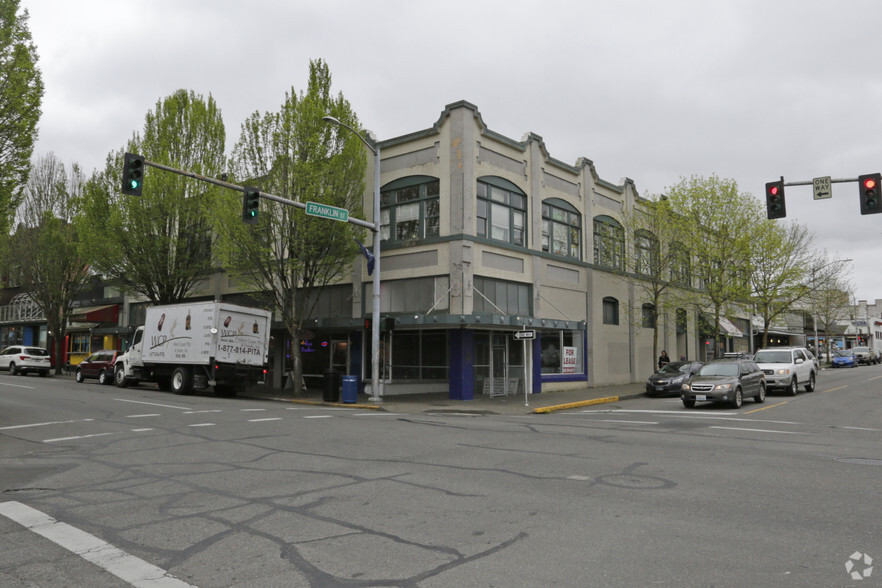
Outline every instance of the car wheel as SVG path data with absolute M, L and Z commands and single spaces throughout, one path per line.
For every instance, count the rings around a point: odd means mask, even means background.
M 815 388 L 816 380 L 815 374 L 811 373 L 809 381 L 805 386 L 805 391 L 808 392 L 813 392 Z
M 731 405 L 735 408 L 741 408 L 743 401 L 743 394 L 741 388 L 737 388 L 735 392 L 734 398 Z
M 695 400 L 690 400 L 684 399 L 682 400 L 684 407 L 689 408 L 694 408 L 695 404 Z
M 760 383 L 760 389 L 759 394 L 754 397 L 754 401 L 757 403 L 764 403 L 766 396 L 766 387 L 764 383 Z
M 791 396 L 796 396 L 798 392 L 798 386 L 797 381 L 795 378 L 791 380 L 788 391 Z
M 9 364 L 9 371 L 11 375 L 18 375 L 18 369 L 14 362 Z
M 98 379 L 99 384 L 104 385 L 110 384 L 112 382 L 111 381 L 106 372 L 107 371 L 102 370 L 99 374 Z
M 83 383 L 85 378 L 84 377 L 81 370 L 77 368 L 75 375 L 75 381 L 78 383 Z

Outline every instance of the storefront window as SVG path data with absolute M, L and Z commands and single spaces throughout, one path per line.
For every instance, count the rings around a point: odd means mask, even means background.
M 546 374 L 583 374 L 584 355 L 582 331 L 541 331 L 541 373 Z

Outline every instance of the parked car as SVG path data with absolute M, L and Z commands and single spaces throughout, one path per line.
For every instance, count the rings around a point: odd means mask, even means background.
M 11 375 L 25 375 L 29 373 L 37 373 L 42 377 L 48 375 L 51 367 L 51 360 L 49 352 L 44 348 L 22 345 L 14 345 L 4 348 L 0 354 L 0 369 L 8 370 Z
M 765 374 L 753 360 L 739 358 L 735 359 L 722 359 L 710 362 L 701 367 L 698 372 L 681 386 L 681 398 L 685 408 L 693 408 L 697 402 L 726 402 L 737 408 L 741 408 L 744 397 L 752 397 L 758 403 L 764 402 L 766 395 Z
M 759 350 L 754 356 L 754 360 L 764 372 L 768 390 L 785 390 L 791 395 L 797 395 L 799 385 L 805 385 L 805 392 L 812 392 L 815 388 L 817 368 L 813 358 L 808 350 L 802 347 L 773 347 Z
M 805 351 L 811 360 L 815 363 L 816 373 L 820 371 L 821 367 L 820 363 L 820 359 L 815 355 L 813 351 L 809 349 L 805 349 Z
M 699 370 L 703 363 L 696 361 L 679 361 L 666 364 L 649 377 L 646 383 L 646 394 L 651 397 L 666 395 L 679 395 L 682 384 Z
M 856 358 L 851 348 L 846 350 L 836 350 L 832 359 L 832 368 L 849 367 L 857 367 L 858 363 Z
M 100 384 L 108 385 L 113 383 L 114 379 L 114 365 L 117 355 L 117 351 L 111 350 L 104 350 L 93 353 L 77 365 L 75 376 L 76 383 L 82 383 L 87 379 L 97 379 Z
M 859 365 L 868 365 L 877 363 L 876 354 L 866 346 L 854 346 L 852 350 L 856 358 Z

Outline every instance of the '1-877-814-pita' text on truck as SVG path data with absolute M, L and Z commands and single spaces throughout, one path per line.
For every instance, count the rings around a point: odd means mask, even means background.
M 149 307 L 146 312 L 145 325 L 136 329 L 130 347 L 114 364 L 115 385 L 122 387 L 143 382 L 156 382 L 160 389 L 169 390 L 176 394 L 185 394 L 213 387 L 216 394 L 226 396 L 235 395 L 239 389 L 247 385 L 263 382 L 265 378 L 270 336 L 271 312 L 223 302 L 196 302 Z

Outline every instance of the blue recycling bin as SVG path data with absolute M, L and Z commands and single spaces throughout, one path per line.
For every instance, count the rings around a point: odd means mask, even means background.
M 343 403 L 357 403 L 358 384 L 359 376 L 343 376 L 342 380 L 342 394 L 341 398 Z

